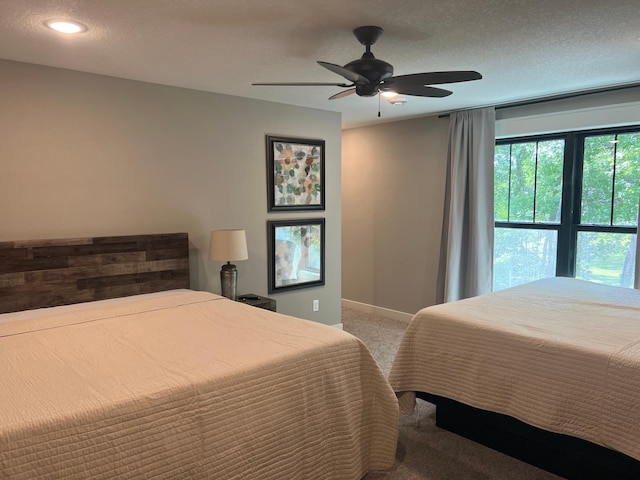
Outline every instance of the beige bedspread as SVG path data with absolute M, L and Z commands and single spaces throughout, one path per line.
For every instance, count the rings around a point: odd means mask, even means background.
M 394 464 L 397 436 L 398 407 L 395 395 L 367 349 L 356 338 L 335 328 L 258 309 L 203 292 L 177 292 L 166 297 L 62 314 L 44 319 L 34 319 L 0 324 L 0 478 L 23 479 L 123 478 L 228 479 L 358 479 L 370 470 L 387 469 Z
M 390 374 L 390 383 L 399 396 L 401 412 L 410 413 L 414 407 L 416 390 L 446 397 L 475 407 L 509 415 L 541 428 L 582 438 L 640 459 L 640 291 L 606 286 L 568 278 L 552 278 L 457 302 L 429 307 L 418 312 L 412 320 L 404 337 Z

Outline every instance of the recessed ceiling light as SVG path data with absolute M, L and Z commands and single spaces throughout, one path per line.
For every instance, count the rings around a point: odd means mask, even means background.
M 52 20 L 45 23 L 48 27 L 59 32 L 69 34 L 78 33 L 86 31 L 87 27 L 77 22 L 71 21 Z

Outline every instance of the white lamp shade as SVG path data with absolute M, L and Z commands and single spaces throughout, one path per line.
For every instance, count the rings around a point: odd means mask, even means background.
M 245 230 L 215 230 L 211 232 L 210 253 L 210 259 L 216 261 L 229 261 L 244 260 L 248 259 L 248 254 L 246 240 Z

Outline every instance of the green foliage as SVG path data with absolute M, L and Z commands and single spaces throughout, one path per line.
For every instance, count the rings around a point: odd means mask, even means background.
M 504 144 L 495 146 L 494 167 L 494 213 L 496 221 L 509 221 L 509 202 L 510 158 L 510 145 Z
M 534 221 L 538 222 L 553 223 L 560 223 L 560 218 L 563 180 L 564 144 L 564 140 L 552 140 L 538 143 L 538 169 L 536 177 L 537 188 L 536 199 L 536 215 Z
M 562 192 L 562 177 L 564 146 L 564 140 L 550 140 L 539 142 L 528 142 L 500 145 L 496 146 L 494 166 L 495 183 L 494 196 L 495 221 L 510 221 L 548 223 L 558 223 Z
M 640 176 L 640 133 L 629 134 L 593 136 L 585 139 L 584 150 L 583 185 L 581 223 L 585 224 L 606 225 L 637 225 Z

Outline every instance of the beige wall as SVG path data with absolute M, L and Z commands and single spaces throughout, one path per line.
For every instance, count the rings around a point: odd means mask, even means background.
M 425 117 L 417 119 L 358 128 L 343 131 L 342 181 L 343 213 L 342 243 L 343 247 L 342 291 L 343 299 L 407 313 L 414 313 L 421 308 L 435 303 L 436 284 L 444 197 L 448 127 L 448 118 Z
M 188 231 L 191 243 L 192 288 L 219 292 L 219 263 L 207 260 L 210 230 L 218 228 L 245 228 L 250 260 L 238 262 L 239 291 L 267 295 L 267 219 L 325 217 L 327 221 L 326 238 L 326 286 L 274 295 L 280 312 L 329 324 L 340 324 L 341 212 L 341 117 L 336 113 L 298 107 L 0 60 L 0 240 L 15 240 Z M 326 211 L 309 214 L 267 214 L 265 139 L 266 133 L 326 139 Z M 312 299 L 320 299 L 320 312 L 312 313 Z

